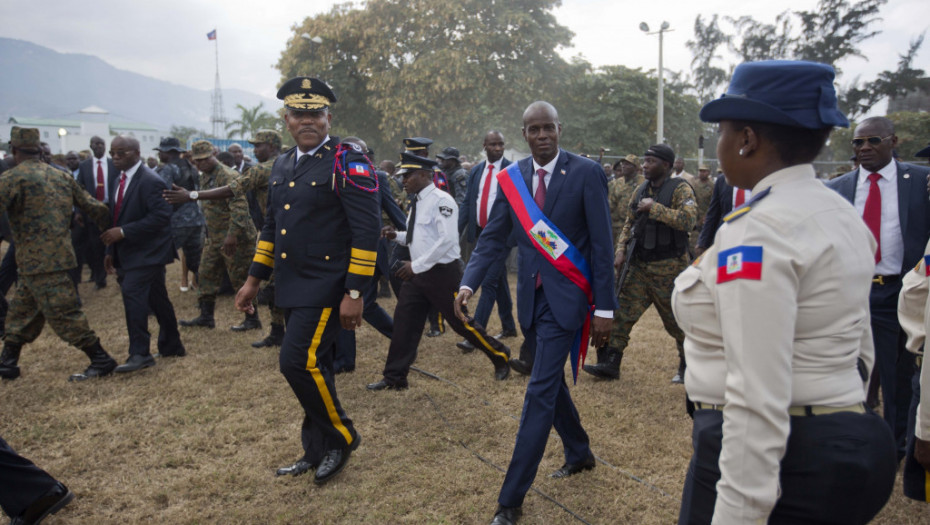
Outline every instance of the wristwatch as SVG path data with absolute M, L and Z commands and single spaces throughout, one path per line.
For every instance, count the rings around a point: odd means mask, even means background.
M 359 299 L 360 297 L 360 290 L 356 290 L 352 289 L 354 290 L 348 290 L 347 292 L 350 298 L 354 300 Z
M 190 190 L 189 195 L 190 200 L 195 201 L 198 199 L 199 195 L 200 194 L 196 191 L 191 191 Z

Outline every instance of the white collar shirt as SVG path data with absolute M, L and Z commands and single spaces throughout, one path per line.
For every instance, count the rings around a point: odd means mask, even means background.
M 304 155 L 308 155 L 312 156 L 324 145 L 328 143 L 331 137 L 328 134 L 316 147 L 307 152 L 302 152 L 298 146 L 295 150 L 296 151 L 295 160 L 295 168 L 300 160 Z
M 500 174 L 503 157 L 492 163 L 485 163 L 483 170 L 480 174 L 477 198 L 475 205 L 476 215 L 480 214 L 481 208 L 481 202 L 484 189 L 486 184 L 490 181 L 490 186 L 487 200 L 485 221 L 489 218 L 492 205 L 494 203 L 498 189 L 497 175 Z M 492 174 L 489 181 L 488 172 L 488 166 L 493 166 Z M 478 215 L 478 224 L 481 224 L 481 217 Z
M 130 185 L 135 174 L 142 164 L 142 161 L 140 160 L 130 168 L 120 173 L 120 177 L 124 172 L 127 178 L 123 187 L 123 195 L 125 195 Z M 119 183 L 119 175 L 115 182 L 117 184 L 116 191 L 117 192 L 113 197 L 118 199 Z
M 460 258 L 458 227 L 458 208 L 453 197 L 444 191 L 437 189 L 434 184 L 429 184 L 416 195 L 416 213 L 412 246 L 407 244 L 407 232 L 397 232 L 396 242 L 409 246 L 411 258 L 411 266 L 414 273 L 419 274 L 427 271 L 437 264 L 450 263 Z M 408 232 L 410 229 L 410 219 L 408 215 Z
M 893 160 L 877 172 L 881 177 L 878 181 L 878 185 L 881 195 L 881 210 L 880 243 L 881 259 L 876 265 L 875 274 L 880 275 L 898 275 L 902 273 L 904 247 L 898 207 L 897 165 Z M 871 184 L 868 178 L 871 172 L 860 167 L 854 202 L 859 215 L 863 215 Z
M 550 187 L 554 169 L 558 162 L 561 152 L 552 160 L 544 166 L 538 164 L 535 158 L 533 160 L 533 167 L 534 171 L 532 175 L 532 180 L 531 197 L 535 195 L 539 182 L 539 178 L 536 174 L 540 168 L 546 171 L 544 178 L 547 190 Z

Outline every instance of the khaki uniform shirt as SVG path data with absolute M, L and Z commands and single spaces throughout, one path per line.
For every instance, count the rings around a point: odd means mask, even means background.
M 770 174 L 753 189 L 755 200 L 727 216 L 712 246 L 676 279 L 671 303 L 678 323 L 686 335 L 686 390 L 693 401 L 724 405 L 722 447 L 719 460 L 720 472 L 713 523 L 765 523 L 779 497 L 779 470 L 790 428 L 789 407 L 803 405 L 847 406 L 865 401 L 865 387 L 857 369 L 858 358 L 871 370 L 874 358 L 868 302 L 874 265 L 875 242 L 854 207 L 817 180 L 811 164 L 790 167 Z
M 901 326 L 907 336 L 907 349 L 918 355 L 922 355 L 927 331 L 930 327 L 930 308 L 927 308 L 928 292 L 930 288 L 930 277 L 927 272 L 927 256 L 930 256 L 930 242 L 925 250 L 925 256 L 914 269 L 906 273 L 902 279 L 902 288 L 899 296 L 898 315 Z M 921 396 L 916 415 L 915 434 L 919 439 L 930 440 L 930 367 L 925 362 L 921 368 L 920 385 Z

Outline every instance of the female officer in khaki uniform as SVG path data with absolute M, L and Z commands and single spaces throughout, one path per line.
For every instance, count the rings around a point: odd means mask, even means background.
M 869 522 L 887 501 L 893 485 L 896 463 L 892 435 L 882 420 L 864 409 L 865 384 L 874 361 L 868 304 L 876 243 L 852 205 L 818 181 L 811 164 L 834 126 L 848 126 L 846 118 L 837 110 L 832 67 L 811 62 L 765 61 L 738 65 L 726 94 L 702 108 L 701 120 L 719 123 L 718 159 L 730 185 L 752 190 L 753 199 L 729 214 L 710 248 L 676 279 L 672 308 L 686 336 L 686 390 L 694 405 L 693 453 L 684 488 L 679 524 L 808 523 L 856 524 Z

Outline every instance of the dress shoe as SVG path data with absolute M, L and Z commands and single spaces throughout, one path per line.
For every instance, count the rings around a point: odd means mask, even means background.
M 476 347 L 473 344 L 466 340 L 462 340 L 464 341 L 457 342 L 456 345 L 462 352 L 464 354 L 470 353 L 474 351 Z
M 294 476 L 298 476 L 316 468 L 316 466 L 303 459 L 301 459 L 290 465 L 279 468 L 276 472 L 276 476 L 284 476 L 289 475 Z
M 671 383 L 676 384 L 684 384 L 684 376 L 682 371 L 680 371 L 675 374 L 671 380 Z
M 314 477 L 314 483 L 321 485 L 331 479 L 343 469 L 347 463 L 352 451 L 358 448 L 361 438 L 357 433 L 350 445 L 344 448 L 333 449 L 326 452 L 323 457 Z
M 516 523 L 522 515 L 522 507 L 507 507 L 499 506 L 491 522 L 491 525 L 512 525 Z
M 510 372 L 510 366 L 508 361 L 503 361 L 495 366 L 495 380 L 505 380 L 509 376 Z
M 406 383 L 394 385 L 389 383 L 383 379 L 375 383 L 367 384 L 366 389 L 371 391 L 392 390 L 404 390 L 408 388 L 408 384 Z
M 517 358 L 511 358 L 509 361 L 509 366 L 516 372 L 522 375 L 531 375 L 532 365 L 524 360 Z
M 169 353 L 165 352 L 161 352 L 154 354 L 154 357 L 159 358 L 165 358 L 182 357 L 186 356 L 186 350 L 183 348 L 179 351 Z
M 155 366 L 156 362 L 151 355 L 144 356 L 136 354 L 130 356 L 125 364 L 117 366 L 114 371 L 117 373 L 123 373 L 134 372 L 148 367 Z
M 442 335 L 442 331 L 434 329 L 430 329 L 426 334 L 426 336 L 431 338 L 438 337 Z
M 45 494 L 30 504 L 21 515 L 14 517 L 11 522 L 11 525 L 26 525 L 39 524 L 47 517 L 58 512 L 72 501 L 75 496 L 68 488 L 59 482 L 59 483 Z
M 573 464 L 566 463 L 559 469 L 550 475 L 551 478 L 559 479 L 568 477 L 583 471 L 590 470 L 594 468 L 596 464 L 595 459 L 592 455 L 582 462 Z
M 262 348 L 278 346 L 282 346 L 285 333 L 285 329 L 284 325 L 273 323 L 272 322 L 270 334 L 262 340 L 251 343 L 252 348 Z
M 504 330 L 493 337 L 496 339 L 512 338 L 517 336 L 517 334 L 516 330 Z

